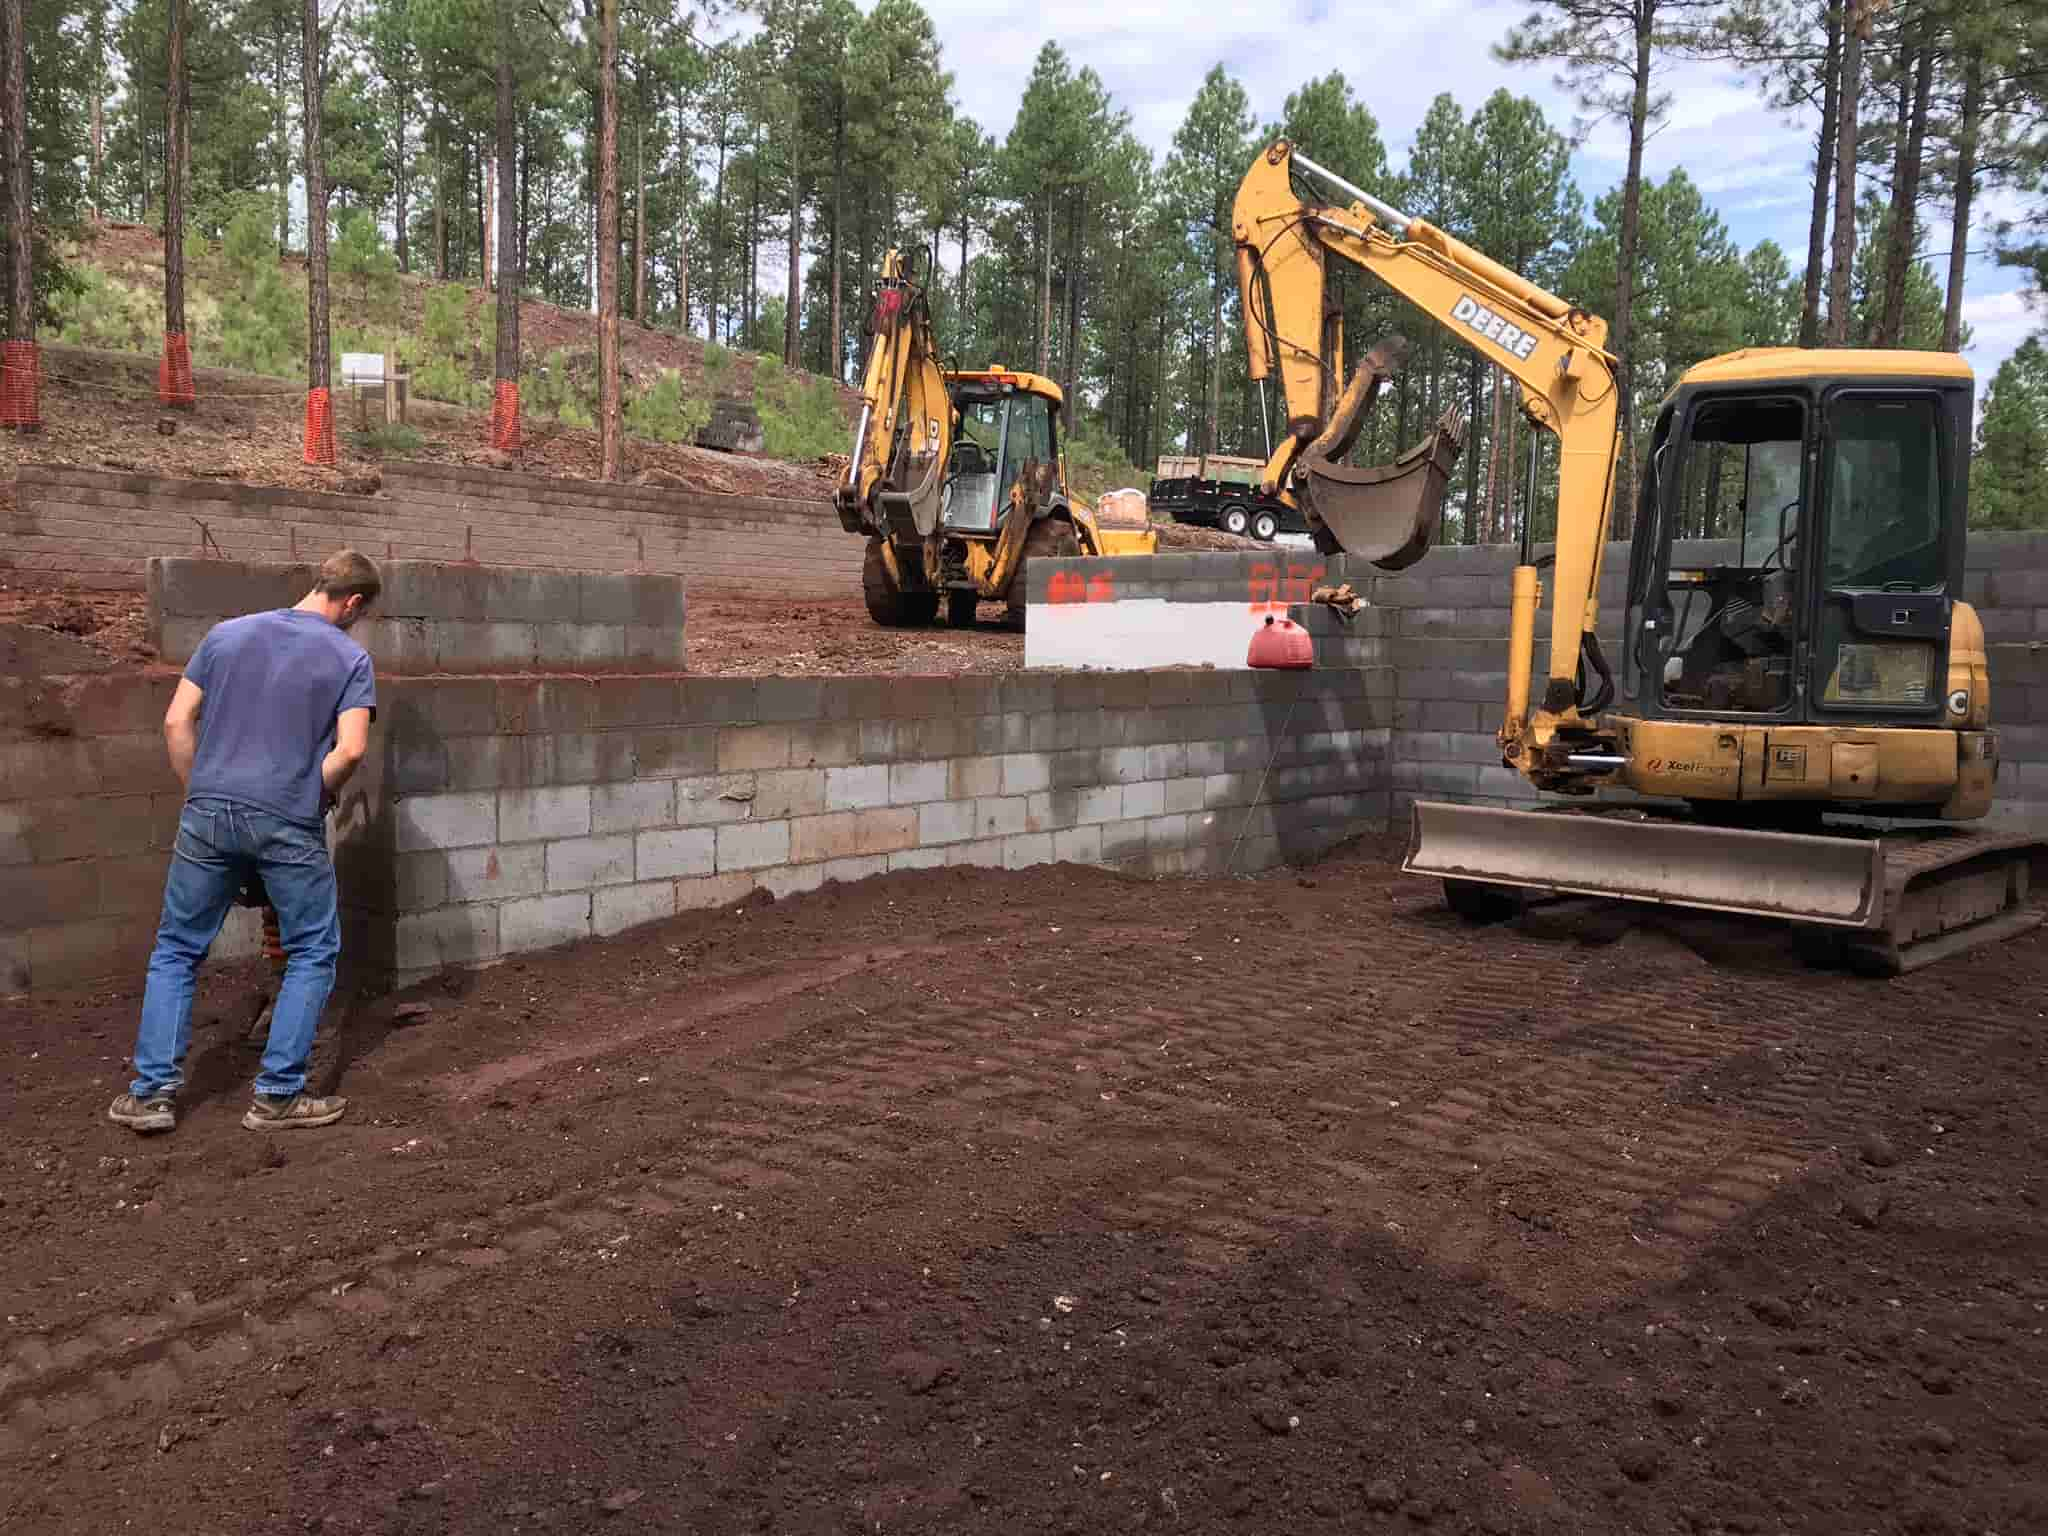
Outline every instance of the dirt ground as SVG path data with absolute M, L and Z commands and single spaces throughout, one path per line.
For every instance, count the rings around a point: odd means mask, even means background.
M 0 1484 L 19 1530 L 898 1532 L 1318 1531 L 2019 1533 L 2048 1529 L 2047 945 L 2023 941 L 1887 983 L 1799 969 L 1774 934 L 1717 919 L 1590 946 L 1565 931 L 1472 930 L 1370 848 L 1295 877 L 1146 884 L 1079 868 L 905 875 L 692 917 L 421 988 L 355 1018 L 319 1049 L 316 1080 L 353 1100 L 335 1130 L 264 1141 L 238 1127 L 258 971 L 208 976 L 179 1130 L 142 1141 L 97 1118 L 122 1083 L 136 1000 L 126 993 L 0 1001 L 0 1314 Z

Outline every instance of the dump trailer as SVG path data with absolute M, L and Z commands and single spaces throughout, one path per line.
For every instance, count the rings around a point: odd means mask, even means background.
M 1602 321 L 1301 155 L 1284 139 L 1259 154 L 1240 187 L 1232 217 L 1253 378 L 1280 373 L 1292 420 L 1261 481 L 1303 505 L 1320 543 L 1399 569 L 1428 547 L 1429 500 L 1375 498 L 1328 453 L 1357 383 L 1332 407 L 1324 329 L 1325 264 L 1333 256 L 1376 277 L 1520 383 L 1523 415 L 1556 443 L 1556 549 L 1538 564 L 1527 535 L 1512 575 L 1502 761 L 1561 803 L 1535 810 L 1418 802 L 1404 869 L 1442 877 L 1450 905 L 1477 919 L 1507 914 L 1532 892 L 1572 893 L 1780 918 L 1861 967 L 1891 973 L 2039 926 L 2030 884 L 2048 862 L 2048 842 L 2029 833 L 1986 830 L 1998 767 L 1983 627 L 1962 592 L 1973 384 L 1969 366 L 1953 353 L 1755 348 L 1703 362 L 1683 375 L 1657 415 L 1637 495 L 1618 674 L 1599 641 L 1597 600 L 1618 456 L 1616 370 Z M 1718 558 L 1691 560 L 1686 535 L 1724 534 Z M 1549 645 L 1539 662 L 1535 632 L 1548 587 Z
M 835 495 L 843 528 L 866 537 L 862 590 L 871 618 L 888 627 L 931 623 L 943 604 L 948 624 L 969 626 L 982 602 L 1002 603 L 1012 624 L 1024 622 L 1025 566 L 1030 559 L 1153 553 L 1157 537 L 1148 529 L 1104 528 L 1084 501 L 1070 493 L 1059 438 L 1064 401 L 1059 385 L 1040 375 L 994 365 L 977 371 L 940 369 L 925 294 L 903 253 L 887 253 L 869 325 L 870 349 L 860 416 L 845 480 Z
M 1259 483 L 1264 460 L 1222 455 L 1186 456 L 1161 456 L 1150 495 L 1150 506 L 1183 524 L 1213 528 L 1270 543 L 1281 533 L 1308 533 L 1308 525 L 1298 508 L 1281 498 L 1265 494 Z

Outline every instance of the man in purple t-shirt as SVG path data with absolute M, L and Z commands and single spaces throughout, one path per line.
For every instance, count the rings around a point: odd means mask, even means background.
M 186 668 L 164 721 L 170 761 L 187 789 L 141 1012 L 131 1089 L 111 1104 L 108 1118 L 141 1133 L 173 1129 L 198 968 L 245 884 L 259 880 L 268 905 L 276 910 L 287 961 L 246 1126 L 260 1131 L 331 1125 L 344 1114 L 346 1100 L 305 1094 L 306 1067 L 321 1014 L 333 987 L 340 944 L 336 882 L 323 828 L 326 812 L 365 754 L 375 707 L 374 675 L 369 655 L 346 634 L 381 590 L 380 572 L 368 558 L 346 549 L 324 561 L 313 589 L 297 606 L 228 620 L 209 631 Z

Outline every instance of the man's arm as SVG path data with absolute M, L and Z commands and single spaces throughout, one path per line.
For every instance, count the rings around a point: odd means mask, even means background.
M 204 696 L 202 689 L 188 678 L 181 678 L 164 720 L 164 730 L 170 763 L 181 784 L 188 787 L 198 740 L 198 724 Z
M 367 707 L 343 709 L 337 716 L 335 746 L 322 762 L 321 775 L 324 788 L 330 798 L 336 795 L 356 770 L 367 751 L 372 710 Z

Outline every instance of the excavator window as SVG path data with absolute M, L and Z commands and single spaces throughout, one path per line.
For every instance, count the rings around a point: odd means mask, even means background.
M 1051 403 L 1042 397 L 1020 391 L 991 397 L 959 399 L 953 449 L 944 496 L 944 523 L 954 531 L 988 533 L 1000 526 L 1010 490 L 1026 462 L 1053 463 L 1054 447 Z
M 1935 403 L 1932 399 L 1852 396 L 1836 400 L 1828 414 L 1830 450 L 1827 467 L 1828 526 L 1825 584 L 1832 589 L 1909 591 L 1938 589 L 1944 584 L 1945 558 L 1940 427 Z
M 1694 409 L 1674 465 L 1660 465 L 1660 473 L 1675 475 L 1672 516 L 1660 542 L 1667 563 L 1664 644 L 1658 674 L 1664 704 L 1685 711 L 1778 713 L 1792 704 L 1800 588 L 1806 407 L 1797 397 L 1737 397 L 1705 400 Z M 1704 541 L 1683 550 L 1672 547 L 1675 539 Z

